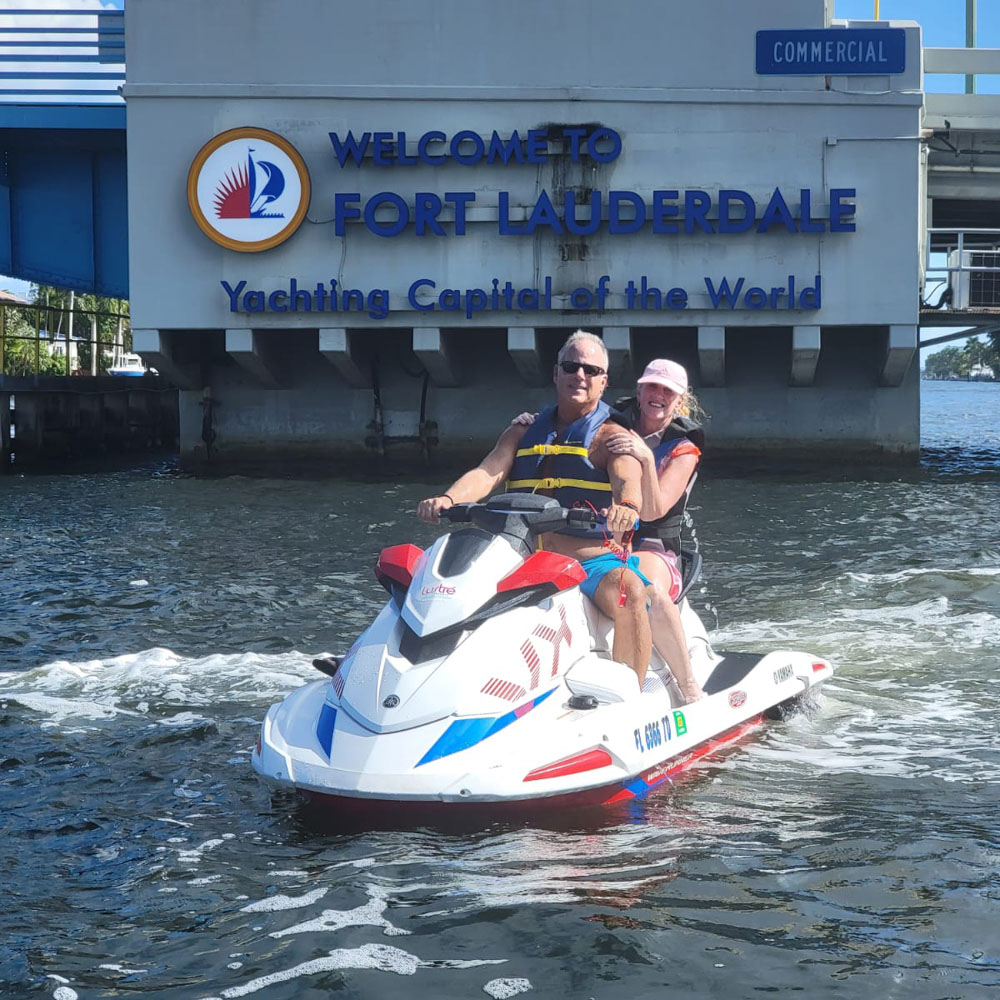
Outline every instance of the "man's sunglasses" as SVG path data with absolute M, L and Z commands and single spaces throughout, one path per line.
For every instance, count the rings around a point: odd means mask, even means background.
M 571 361 L 563 361 L 558 364 L 564 373 L 571 374 L 575 374 L 577 370 L 582 368 L 584 375 L 588 377 L 594 377 L 607 374 L 605 369 L 595 365 Z

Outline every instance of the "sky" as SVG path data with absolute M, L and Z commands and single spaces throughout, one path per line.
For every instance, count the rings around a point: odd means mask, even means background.
M 966 39 L 966 0 L 879 0 L 879 13 L 882 20 L 914 20 L 922 26 L 924 46 L 936 47 L 964 47 Z M 987 48 L 1000 48 L 1000 0 L 977 0 L 977 46 Z M 834 0 L 834 18 L 869 20 L 874 17 L 876 0 Z M 960 93 L 964 91 L 964 77 L 929 73 L 925 78 L 926 91 Z M 38 9 L 48 7 L 65 9 L 68 4 L 63 0 L 7 0 L 3 5 L 6 10 L 21 8 Z M 1000 94 L 1000 75 L 976 78 L 977 92 Z M 29 283 L 0 275 L 0 287 L 27 296 Z M 125 0 L 73 0 L 73 6 L 122 8 Z M 927 355 L 950 344 L 921 350 L 921 360 L 925 361 Z M 948 332 L 946 327 L 923 333 L 925 337 Z M 955 346 L 961 346 L 962 341 L 955 341 Z

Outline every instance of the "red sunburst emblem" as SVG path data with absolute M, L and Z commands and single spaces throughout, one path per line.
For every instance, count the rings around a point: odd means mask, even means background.
M 247 169 L 243 163 L 227 173 L 216 189 L 214 200 L 217 218 L 250 218 L 250 200 L 249 183 Z

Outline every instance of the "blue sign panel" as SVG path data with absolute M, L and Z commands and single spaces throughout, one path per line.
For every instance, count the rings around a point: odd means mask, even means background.
M 761 75 L 885 75 L 902 73 L 905 69 L 906 30 L 899 28 L 867 29 L 833 28 L 829 29 L 775 30 L 759 30 L 756 35 L 756 72 Z

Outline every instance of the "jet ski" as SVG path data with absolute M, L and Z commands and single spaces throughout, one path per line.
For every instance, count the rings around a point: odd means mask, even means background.
M 371 625 L 343 656 L 320 656 L 313 664 L 326 676 L 302 687 L 268 710 L 252 758 L 253 769 L 272 786 L 296 790 L 310 803 L 343 811 L 424 806 L 524 810 L 610 805 L 646 795 L 701 757 L 799 704 L 833 674 L 831 662 L 804 652 L 777 650 L 762 654 L 716 652 L 686 596 L 701 571 L 698 552 L 683 552 L 684 588 L 679 599 L 694 674 L 707 696 L 688 705 L 656 650 L 641 690 L 634 670 L 612 658 L 613 624 L 578 589 L 584 573 L 575 559 L 537 548 L 537 536 L 570 524 L 594 523 L 591 511 L 565 508 L 545 496 L 520 493 L 499 495 L 481 503 L 455 505 L 440 516 L 463 526 L 440 537 L 425 551 L 409 543 L 383 549 L 374 570 L 390 597 Z

